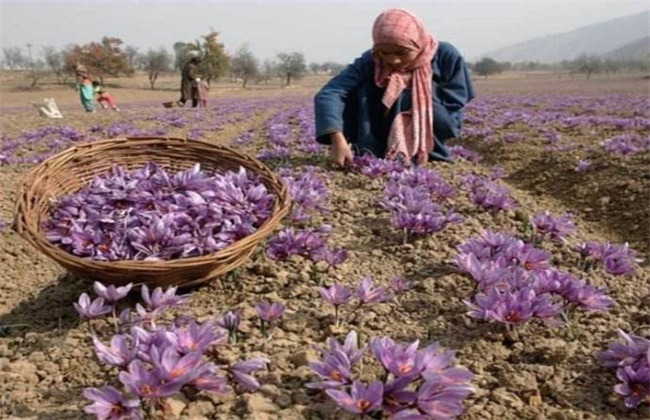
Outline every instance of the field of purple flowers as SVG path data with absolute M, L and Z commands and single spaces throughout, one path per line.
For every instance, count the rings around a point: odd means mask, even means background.
M 98 418 L 275 419 L 390 418 L 395 419 L 638 419 L 650 417 L 650 276 L 648 269 L 650 226 L 650 119 L 648 95 L 617 94 L 549 95 L 481 94 L 468 108 L 462 137 L 451 144 L 456 161 L 413 169 L 369 157 L 358 158 L 345 172 L 328 170 L 325 151 L 314 142 L 311 97 L 302 95 L 213 100 L 208 109 L 163 109 L 159 103 L 123 104 L 121 113 L 102 112 L 88 116 L 71 107 L 63 120 L 44 120 L 28 108 L 5 109 L 0 117 L 0 259 L 4 269 L 0 286 L 0 418 L 78 419 L 89 413 Z M 194 290 L 109 288 L 74 278 L 32 248 L 11 230 L 13 195 L 22 176 L 34 165 L 76 143 L 123 136 L 172 136 L 193 138 L 229 145 L 262 159 L 284 179 L 295 202 L 292 212 L 246 264 L 210 284 Z M 129 258 L 163 258 L 210 247 L 211 241 L 184 240 L 182 251 L 165 249 L 169 238 L 145 245 L 135 231 Z M 209 204 L 204 189 L 185 184 L 184 213 Z M 75 241 L 62 242 L 69 250 L 91 258 L 104 258 L 106 248 L 85 238 L 82 250 Z M 139 178 L 115 169 L 112 181 L 97 181 L 92 190 Z M 177 233 L 160 218 L 160 231 Z

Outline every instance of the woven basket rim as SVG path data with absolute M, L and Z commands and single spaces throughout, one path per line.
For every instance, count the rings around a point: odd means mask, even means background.
M 278 175 L 256 158 L 240 152 L 229 147 L 200 140 L 176 137 L 143 136 L 145 137 L 119 137 L 75 145 L 47 159 L 28 171 L 21 182 L 17 191 L 14 212 L 14 229 L 41 252 L 58 261 L 57 254 L 61 254 L 64 258 L 82 266 L 89 266 L 108 270 L 123 269 L 135 272 L 149 273 L 154 269 L 180 269 L 202 266 L 215 260 L 220 257 L 236 253 L 240 246 L 258 242 L 267 237 L 289 211 L 292 203 L 287 190 Z M 107 145 L 113 145 L 117 150 L 131 143 L 144 140 L 157 141 L 161 143 L 182 143 L 188 147 L 200 145 L 214 149 L 215 153 L 226 152 L 251 163 L 251 168 L 245 167 L 248 172 L 260 175 L 261 170 L 280 186 L 278 194 L 267 187 L 275 197 L 274 208 L 270 216 L 251 234 L 239 239 L 221 250 L 200 256 L 165 260 L 126 260 L 104 261 L 90 259 L 77 256 L 62 249 L 45 239 L 40 226 L 34 227 L 24 221 L 25 212 L 24 205 L 31 198 L 24 196 L 37 175 L 47 173 L 51 165 L 56 162 L 68 162 L 81 157 L 90 150 Z

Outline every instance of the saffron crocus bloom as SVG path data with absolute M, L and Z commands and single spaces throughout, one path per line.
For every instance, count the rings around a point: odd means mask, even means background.
M 285 310 L 285 305 L 279 302 L 275 302 L 271 304 L 267 302 L 263 301 L 255 305 L 255 308 L 260 319 L 265 322 L 271 322 L 280 318 L 281 318 Z
M 370 349 L 374 357 L 382 364 L 385 369 L 396 377 L 408 375 L 415 373 L 416 369 L 416 355 L 419 344 L 419 340 L 417 340 L 406 347 L 396 343 L 391 339 L 387 337 L 381 338 L 373 338 L 370 342 Z
M 231 332 L 237 331 L 241 320 L 239 313 L 235 311 L 229 311 L 224 314 L 221 318 L 217 320 L 217 324 L 221 327 Z
M 408 281 L 402 278 L 398 277 L 393 277 L 391 280 L 391 287 L 392 291 L 396 294 L 399 294 L 406 291 L 410 289 L 411 285 L 412 284 Z
M 341 264 L 347 260 L 348 254 L 346 250 L 342 249 L 331 249 L 324 247 L 319 248 L 311 254 L 311 258 L 315 261 L 325 261 L 329 267 L 335 267 Z
M 192 319 L 188 324 L 180 328 L 176 328 L 174 332 L 177 335 L 176 348 L 182 355 L 193 351 L 204 352 L 212 346 L 216 345 L 225 344 L 227 337 L 226 331 L 210 322 L 206 322 L 199 324 Z
M 260 386 L 259 382 L 250 374 L 255 371 L 265 369 L 270 362 L 271 361 L 265 358 L 259 357 L 246 360 L 246 361 L 236 363 L 230 367 L 229 371 L 238 385 L 244 389 L 253 391 L 259 388 Z
M 348 355 L 341 349 L 334 349 L 323 353 L 323 358 L 322 362 L 310 362 L 309 365 L 313 372 L 321 378 L 322 382 L 316 382 L 307 384 L 307 388 L 326 389 L 337 388 L 350 383 L 352 379 L 351 368 L 352 364 Z
M 554 217 L 547 211 L 539 213 L 532 217 L 531 222 L 535 229 L 542 234 L 547 235 L 554 241 L 562 241 L 567 236 L 572 234 L 576 231 L 576 227 L 568 214 L 564 214 L 558 217 Z
M 201 361 L 202 353 L 195 351 L 182 355 L 173 346 L 169 346 L 161 350 L 156 346 L 152 346 L 149 350 L 150 359 L 156 370 L 155 375 L 166 381 L 177 381 L 182 383 L 186 383 L 193 380 L 202 373 L 202 365 Z
M 366 386 L 361 381 L 355 381 L 352 385 L 350 394 L 344 391 L 333 389 L 326 390 L 327 395 L 333 399 L 339 407 L 349 412 L 359 414 L 365 414 L 380 410 L 383 397 L 383 384 L 378 381 L 373 382 Z
M 384 385 L 383 403 L 382 408 L 384 412 L 392 414 L 391 419 L 403 417 L 395 417 L 398 413 L 403 412 L 406 407 L 412 406 L 416 399 L 418 393 L 405 389 L 414 382 L 419 380 L 419 376 L 415 375 L 408 375 L 395 378 Z M 424 418 L 429 418 L 425 416 Z
M 158 376 L 155 369 L 148 369 L 142 361 L 136 359 L 129 364 L 128 371 L 123 371 L 119 373 L 119 379 L 129 391 L 142 398 L 149 399 L 162 398 L 171 396 L 178 392 L 185 383 L 180 381 L 164 381 Z
M 648 364 L 650 364 L 650 340 L 634 334 L 629 334 L 619 329 L 617 331 L 619 336 L 625 343 L 613 342 L 608 344 L 608 349 L 598 354 L 597 357 L 605 367 L 617 367 L 631 365 L 635 365 L 645 357 L 649 357 Z
M 130 336 L 118 334 L 111 338 L 110 348 L 108 347 L 101 342 L 96 336 L 93 336 L 93 343 L 96 355 L 100 361 L 112 366 L 125 367 L 133 360 L 134 360 L 138 352 L 138 341 Z M 131 342 L 129 345 L 127 338 L 129 338 Z
M 424 382 L 418 390 L 417 401 L 417 408 L 434 418 L 447 419 L 454 418 L 461 414 L 464 410 L 462 402 L 470 393 L 474 391 L 470 385 L 466 384 L 456 384 L 450 385 L 445 383 L 442 378 L 437 378 Z
M 321 288 L 319 289 L 321 297 L 327 302 L 332 305 L 336 307 L 342 304 L 348 303 L 351 299 L 351 294 L 350 290 L 346 287 L 335 282 L 330 288 Z
M 112 308 L 113 307 L 104 305 L 104 298 L 99 297 L 91 302 L 90 298 L 87 293 L 82 293 L 79 298 L 77 302 L 73 303 L 74 307 L 82 318 L 89 319 L 93 319 L 102 316 L 111 312 Z
M 219 369 L 211 363 L 206 365 L 206 369 L 200 375 L 189 383 L 199 390 L 209 392 L 216 395 L 222 396 L 226 395 L 232 391 L 231 387 L 229 386 L 226 378 L 219 374 Z
M 164 293 L 161 287 L 156 287 L 151 294 L 147 285 L 143 285 L 141 289 L 141 296 L 143 300 L 147 305 L 149 309 L 156 309 L 164 307 L 169 307 L 179 305 L 186 302 L 189 297 L 186 295 L 176 295 L 177 287 L 169 287 Z
M 120 287 L 113 285 L 106 286 L 101 283 L 96 281 L 93 285 L 94 290 L 96 294 L 100 297 L 104 298 L 107 302 L 114 303 L 118 301 L 127 296 L 133 285 L 134 284 L 130 283 L 128 285 Z
M 391 298 L 384 287 L 374 287 L 372 279 L 370 277 L 366 277 L 361 280 L 358 286 L 356 292 L 357 297 L 361 303 L 376 303 L 380 302 L 385 301 Z
M 641 366 L 636 370 L 631 366 L 626 366 L 622 367 L 617 370 L 617 377 L 622 383 L 616 385 L 614 389 L 616 393 L 624 397 L 626 407 L 631 408 L 635 408 L 643 402 L 650 402 L 650 368 L 647 364 Z
M 127 399 L 117 390 L 111 386 L 106 386 L 102 388 L 86 388 L 83 392 L 84 397 L 89 400 L 93 401 L 93 403 L 84 407 L 84 412 L 95 415 L 97 419 L 104 420 L 117 420 L 140 419 L 139 411 L 140 401 L 136 399 Z

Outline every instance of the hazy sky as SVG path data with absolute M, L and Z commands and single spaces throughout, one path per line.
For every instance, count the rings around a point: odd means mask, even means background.
M 583 1 L 546 0 L 492 1 L 361 1 L 161 1 L 32 1 L 28 0 L 12 1 L 0 0 L 1 28 L 0 46 L 5 47 L 32 45 L 34 56 L 44 46 L 62 47 L 68 44 L 98 41 L 104 36 L 120 37 L 126 44 L 145 50 L 162 46 L 171 51 L 173 43 L 179 41 L 193 41 L 213 29 L 221 33 L 220 38 L 230 53 L 246 42 L 254 54 L 261 58 L 271 58 L 280 52 L 302 51 L 308 61 L 324 61 L 349 62 L 371 45 L 370 31 L 373 20 L 382 10 L 391 7 L 401 7 L 411 10 L 423 19 L 429 31 L 439 39 L 452 42 L 469 60 L 494 49 L 541 36 L 570 31 L 586 25 L 649 10 L 649 0 Z

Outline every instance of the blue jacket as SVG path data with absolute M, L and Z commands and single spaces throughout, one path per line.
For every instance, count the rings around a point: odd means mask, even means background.
M 374 62 L 369 49 L 338 75 L 332 78 L 315 96 L 315 120 L 317 141 L 322 144 L 330 144 L 330 134 L 341 130 L 358 154 L 368 152 L 382 158 L 386 150 L 388 134 L 393 120 L 398 113 L 411 108 L 411 88 L 405 90 L 387 114 L 381 100 L 384 90 L 374 84 Z M 458 51 L 450 43 L 440 42 L 436 53 L 431 63 L 433 72 L 432 83 L 434 122 L 434 151 L 429 155 L 429 160 L 449 160 L 449 152 L 444 143 L 447 139 L 458 137 L 462 124 L 463 107 L 475 96 L 466 63 Z

